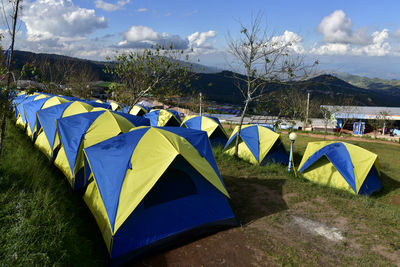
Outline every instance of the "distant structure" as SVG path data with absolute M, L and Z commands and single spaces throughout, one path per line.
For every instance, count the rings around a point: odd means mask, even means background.
M 363 106 L 336 106 L 322 105 L 321 108 L 327 109 L 337 121 L 337 128 L 343 128 L 345 121 L 353 122 L 353 134 L 364 134 L 367 125 L 369 121 L 373 120 L 382 119 L 382 115 L 384 114 L 385 120 L 393 122 L 394 127 L 400 127 L 400 107 L 385 107 Z M 384 129 L 383 132 L 384 135 Z

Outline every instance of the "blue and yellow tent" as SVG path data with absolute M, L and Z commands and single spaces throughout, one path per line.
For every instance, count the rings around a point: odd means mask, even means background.
M 35 146 L 44 153 L 49 159 L 53 159 L 53 151 L 59 144 L 59 139 L 56 135 L 57 129 L 56 121 L 57 119 L 74 115 L 88 112 L 94 109 L 92 106 L 84 102 L 79 101 L 69 102 L 57 105 L 44 109 L 37 111 L 37 119 L 40 122 L 36 124 L 41 126 L 38 130 L 38 134 L 35 142 Z M 97 110 L 101 108 L 96 108 Z
M 136 104 L 137 105 L 134 105 L 132 109 L 129 111 L 129 115 L 130 114 L 138 116 L 143 116 L 149 112 L 150 110 L 150 108 L 148 107 Z
M 213 117 L 209 116 L 204 116 L 193 115 L 189 116 L 186 116 L 182 123 L 181 127 L 184 127 L 197 130 L 201 130 L 206 132 L 212 145 L 221 145 L 225 146 L 226 142 L 228 141 L 228 137 L 218 118 Z
M 27 122 L 26 121 L 25 114 L 24 110 L 23 105 L 39 99 L 47 98 L 52 95 L 42 94 L 33 94 L 35 95 L 30 95 L 18 103 L 16 103 L 16 114 L 17 116 L 16 125 L 21 125 L 19 126 L 25 127 Z
M 68 102 L 70 101 L 63 98 L 64 97 L 56 96 L 52 96 L 50 97 L 43 98 L 24 104 L 23 103 L 23 107 L 26 121 L 27 121 L 27 133 L 33 140 L 36 136 L 36 133 L 39 128 L 40 130 L 40 123 L 37 119 L 37 114 L 36 116 L 37 111 L 53 106 Z
M 299 172 L 307 179 L 316 183 L 348 191 L 354 194 L 360 194 L 369 195 L 376 191 L 380 190 L 382 186 L 379 177 L 379 172 L 378 159 L 377 155 L 367 150 L 352 144 L 343 142 L 327 141 L 309 142 L 299 167 Z
M 83 149 L 98 143 L 121 133 L 127 132 L 131 129 L 138 126 L 149 125 L 149 120 L 144 118 L 127 114 L 119 113 L 108 110 L 99 111 L 84 113 L 63 118 L 57 119 L 57 133 L 60 140 L 59 150 L 53 163 L 64 173 L 74 190 L 80 190 L 83 186 L 84 164 Z
M 154 127 L 171 126 L 175 126 L 179 127 L 181 124 L 181 120 L 178 112 L 174 110 L 155 109 L 144 115 L 144 117 L 150 119 L 150 125 Z
M 274 132 L 274 131 L 267 127 L 259 125 L 243 125 L 241 131 L 239 139 L 238 156 L 243 159 L 253 164 L 264 165 L 267 163 L 277 163 L 288 164 L 288 156 L 284 148 L 280 139 L 280 135 Z M 237 126 L 232 133 L 224 149 L 226 154 L 234 155 L 236 138 L 239 126 Z
M 234 216 L 227 200 L 228 193 L 223 183 L 210 146 L 206 132 L 176 127 L 138 127 L 129 132 L 109 139 L 93 146 L 84 149 L 85 155 L 85 168 L 91 172 L 85 193 L 83 198 L 94 216 L 101 231 L 112 260 L 133 257 L 169 244 L 177 239 L 186 237 L 220 227 L 236 225 Z
M 111 110 L 115 111 L 120 110 L 123 108 L 123 105 L 122 105 L 117 102 L 113 100 L 112 100 L 108 102 L 110 104 Z

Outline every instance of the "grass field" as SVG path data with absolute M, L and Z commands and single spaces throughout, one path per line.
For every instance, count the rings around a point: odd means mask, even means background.
M 138 266 L 178 265 L 211 266 L 235 266 L 252 265 L 259 266 L 298 265 L 307 266 L 318 265 L 395 266 L 400 264 L 400 145 L 349 141 L 379 155 L 384 189 L 378 194 L 368 198 L 313 184 L 300 178 L 289 175 L 285 166 L 273 165 L 258 167 L 225 155 L 219 147 L 214 152 L 220 171 L 231 196 L 231 205 L 242 226 L 217 233 L 136 262 Z M 50 265 L 64 266 L 68 265 L 99 266 L 107 264 L 107 253 L 100 233 L 94 220 L 80 198 L 71 192 L 65 179 L 59 171 L 49 163 L 46 157 L 36 150 L 23 132 L 8 122 L 4 154 L 0 168 L 0 266 L 31 265 L 45 266 Z M 298 166 L 307 143 L 318 138 L 299 135 L 295 145 L 295 161 Z M 288 135 L 283 135 L 284 144 L 288 147 Z

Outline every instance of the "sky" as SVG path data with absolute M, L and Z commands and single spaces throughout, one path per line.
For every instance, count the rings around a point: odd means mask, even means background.
M 265 24 L 270 34 L 281 40 L 293 42 L 292 48 L 294 52 L 302 55 L 311 61 L 319 60 L 319 69 L 387 79 L 400 79 L 400 7 L 400 1 L 396 0 L 353 0 L 349 1 L 307 0 L 283 0 L 279 1 L 263 0 L 230 1 L 220 0 L 185 1 L 139 0 L 22 0 L 23 10 L 19 18 L 16 49 L 40 53 L 52 53 L 94 60 L 104 60 L 108 56 L 113 56 L 117 52 L 145 48 L 151 45 L 173 43 L 174 47 L 190 51 L 191 59 L 207 66 L 228 70 L 232 58 L 226 53 L 228 31 L 234 39 L 240 34 L 240 22 L 247 24 L 251 21 L 251 16 L 260 11 L 265 15 Z M 1 43 L 4 50 L 10 45 L 10 39 L 5 17 L 11 22 L 9 15 L 13 12 L 6 0 L 2 0 L 5 5 L 3 13 L 0 17 L 0 32 L 4 37 Z

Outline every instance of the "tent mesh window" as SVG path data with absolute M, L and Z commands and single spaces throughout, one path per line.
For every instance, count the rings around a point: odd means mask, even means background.
M 211 140 L 212 139 L 220 138 L 227 139 L 226 135 L 222 132 L 222 130 L 218 127 L 211 135 L 209 139 Z
M 165 124 L 166 128 L 167 126 L 180 127 L 180 123 L 174 118 L 172 118 Z
M 287 164 L 288 162 L 288 155 L 280 139 L 278 139 L 271 148 L 263 160 L 262 159 L 261 165 L 263 165 L 271 163 L 276 163 Z
M 149 192 L 144 199 L 144 207 L 147 208 L 167 202 L 171 201 L 191 195 L 197 194 L 197 190 L 195 185 L 189 175 L 182 171 L 177 169 L 172 168 L 168 168 Z

